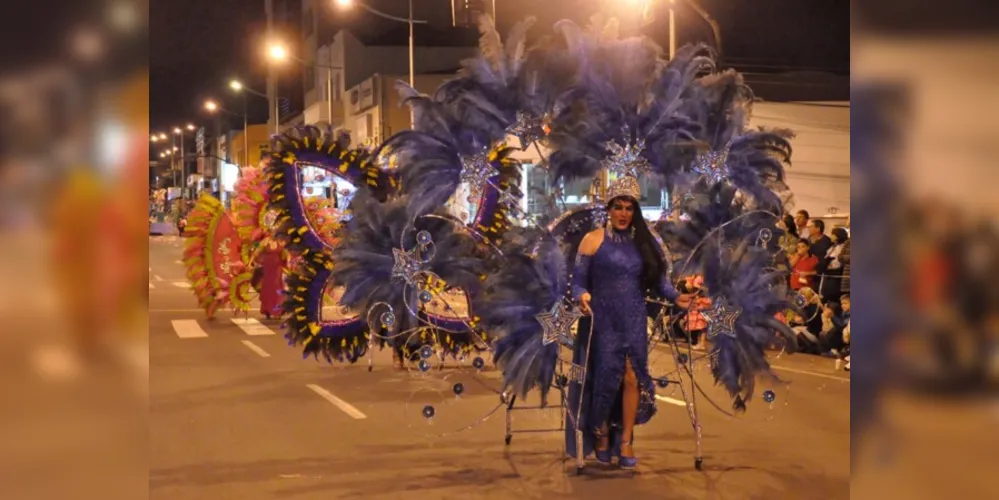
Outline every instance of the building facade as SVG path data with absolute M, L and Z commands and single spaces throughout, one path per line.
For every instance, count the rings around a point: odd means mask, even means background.
M 271 137 L 266 124 L 257 124 L 255 125 L 249 125 L 247 133 L 242 130 L 235 132 L 232 137 L 230 156 L 231 163 L 241 166 L 258 166 L 270 148 L 269 141 Z M 244 142 L 244 134 L 247 138 Z M 248 151 L 244 150 L 248 147 Z
M 300 57 L 304 62 L 302 68 L 303 124 L 331 124 L 336 128 L 345 127 L 345 101 L 347 90 L 377 74 L 403 75 L 402 79 L 408 79 L 409 69 L 408 28 L 407 23 L 383 19 L 360 8 L 343 10 L 328 0 L 299 0 L 301 4 L 301 39 Z M 413 65 L 415 74 L 432 74 L 457 71 L 460 61 L 475 54 L 477 47 L 478 35 L 474 27 L 461 29 L 452 28 L 454 15 L 444 5 L 447 0 L 413 0 L 414 18 L 429 22 L 415 25 Z M 408 15 L 407 3 L 390 0 L 367 0 L 369 5 L 386 13 L 404 18 Z
M 342 108 L 343 124 L 341 129 L 349 133 L 353 144 L 359 145 L 376 146 L 397 132 L 409 129 L 411 117 L 408 106 L 403 106 L 395 87 L 395 82 L 409 78 L 403 75 L 392 75 L 375 74 L 346 90 Z M 454 76 L 450 74 L 428 75 L 415 75 L 415 88 L 422 93 L 432 92 L 441 84 Z

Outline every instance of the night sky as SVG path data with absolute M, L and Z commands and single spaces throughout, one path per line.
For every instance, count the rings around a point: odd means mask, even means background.
M 158 131 L 189 122 L 202 125 L 209 117 L 201 110 L 204 99 L 215 98 L 231 109 L 241 110 L 243 100 L 228 90 L 229 78 L 238 77 L 253 88 L 264 92 L 267 68 L 263 56 L 266 21 L 263 0 L 153 0 L 150 9 L 151 130 Z M 716 18 L 721 26 L 726 64 L 744 71 L 819 70 L 845 74 L 849 71 L 849 0 L 804 1 L 800 0 L 766 0 L 762 1 L 700 0 L 701 5 Z M 510 24 L 528 15 L 539 17 L 535 32 L 543 32 L 557 19 L 570 18 L 583 23 L 600 7 L 621 9 L 630 0 L 545 0 L 497 0 L 501 32 Z M 319 0 L 318 4 L 330 6 L 325 12 L 319 13 L 321 22 L 337 26 L 353 26 L 368 30 L 391 29 L 364 12 L 346 14 L 336 11 L 331 0 Z M 686 9 L 678 9 L 676 19 L 679 43 L 711 39 L 711 31 L 697 15 Z M 416 18 L 422 9 L 438 9 L 433 18 L 450 18 L 449 0 L 415 0 Z M 661 9 L 658 23 L 645 29 L 648 34 L 665 46 L 668 41 L 666 29 L 667 10 Z M 368 0 L 382 10 L 405 16 L 406 2 L 402 0 Z M 249 100 L 251 121 L 266 122 L 267 111 L 265 99 L 253 98 Z M 621 12 L 623 30 L 636 26 L 624 8 Z

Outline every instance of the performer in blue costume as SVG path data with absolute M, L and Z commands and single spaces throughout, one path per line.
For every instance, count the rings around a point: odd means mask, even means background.
M 626 175 L 610 187 L 607 226 L 588 233 L 580 245 L 572 281 L 573 294 L 584 313 L 590 315 L 593 326 L 588 357 L 587 380 L 580 425 L 584 432 L 584 452 L 594 450 L 598 462 L 610 463 L 613 456 L 617 456 L 619 465 L 627 470 L 638 464 L 632 447 L 634 426 L 647 423 L 656 412 L 653 381 L 648 371 L 648 347 L 646 295 L 651 292 L 683 308 L 690 306 L 694 296 L 679 294 L 667 280 L 664 260 L 640 210 L 638 180 Z M 581 325 L 578 345 L 585 346 L 589 332 Z

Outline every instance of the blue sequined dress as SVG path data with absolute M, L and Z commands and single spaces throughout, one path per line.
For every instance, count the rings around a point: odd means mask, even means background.
M 573 415 L 580 409 L 580 397 L 582 406 L 579 428 L 584 431 L 584 456 L 593 452 L 595 441 L 594 431 L 604 422 L 610 422 L 611 448 L 615 456 L 619 455 L 621 440 L 621 389 L 626 359 L 630 360 L 639 383 L 640 393 L 636 424 L 646 424 L 656 412 L 654 385 L 648 369 L 648 347 L 646 294 L 642 287 L 642 260 L 638 249 L 627 232 L 606 231 L 601 247 L 591 256 L 577 255 L 572 281 L 573 296 L 577 299 L 585 292 L 590 292 L 593 316 L 580 321 L 573 363 L 582 364 L 588 359 L 586 382 L 581 391 L 578 383 L 572 383 L 569 388 L 566 442 L 570 457 L 576 455 Z M 667 300 L 674 301 L 678 294 L 664 277 L 657 292 Z M 590 328 L 589 321 L 593 321 L 589 353 L 586 352 Z

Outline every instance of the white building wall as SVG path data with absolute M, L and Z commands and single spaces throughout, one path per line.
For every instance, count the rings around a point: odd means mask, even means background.
M 787 182 L 794 195 L 794 208 L 808 210 L 812 215 L 821 216 L 834 211 L 840 214 L 848 214 L 850 209 L 850 115 L 849 103 L 755 103 L 750 126 L 759 126 L 789 128 L 797 134 L 792 141 L 792 164 L 787 170 Z M 513 157 L 526 163 L 538 163 L 539 156 L 535 148 L 531 147 L 524 151 L 516 151 Z M 508 144 L 518 145 L 520 141 L 516 137 L 508 136 Z M 541 148 L 542 154 L 550 154 L 547 150 Z
M 794 195 L 794 210 L 804 209 L 815 217 L 831 213 L 847 214 L 850 210 L 850 112 L 849 103 L 755 103 L 750 126 L 789 128 L 797 135 L 791 142 L 793 150 L 791 166 L 787 170 L 787 183 Z

